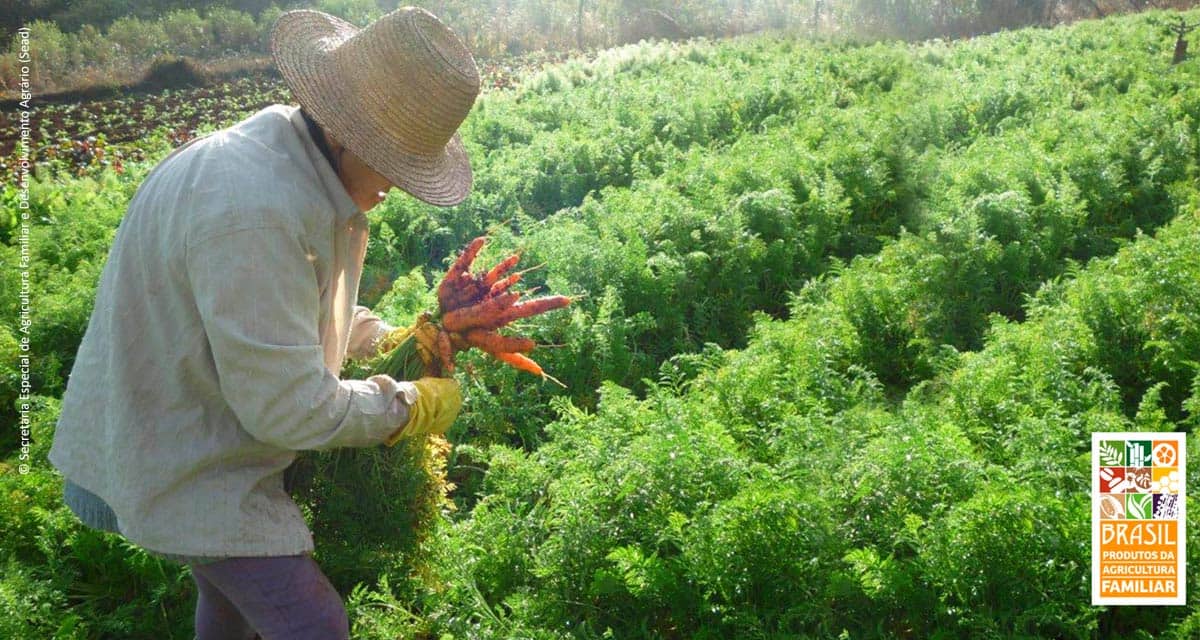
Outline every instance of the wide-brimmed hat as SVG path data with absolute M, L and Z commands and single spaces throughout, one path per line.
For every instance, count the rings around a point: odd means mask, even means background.
M 481 84 L 474 59 L 462 41 L 431 13 L 417 7 L 403 7 L 387 14 L 363 29 L 331 15 L 310 9 L 285 12 L 276 21 L 271 32 L 271 52 L 280 73 L 302 107 L 333 136 L 368 165 L 397 186 L 427 203 L 445 206 L 461 203 L 471 188 L 472 171 L 457 130 L 473 105 Z

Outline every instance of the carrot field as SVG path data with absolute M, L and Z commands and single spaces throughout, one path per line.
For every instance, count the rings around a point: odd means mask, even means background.
M 359 301 L 397 326 L 438 305 L 438 284 L 468 241 L 486 233 L 480 266 L 519 254 L 523 287 L 570 297 L 569 307 L 519 321 L 538 365 L 560 386 L 470 352 L 455 370 L 467 400 L 447 442 L 372 457 L 397 489 L 385 496 L 356 493 L 354 470 L 327 470 L 296 497 L 314 530 L 317 560 L 345 598 L 355 638 L 663 638 L 1200 638 L 1200 504 L 1188 497 L 1188 606 L 1100 607 L 1091 605 L 1091 432 L 1182 431 L 1196 452 L 1200 411 L 1200 59 L 1172 65 L 1171 19 L 1200 20 L 1195 10 L 1158 11 L 952 40 L 878 41 L 782 34 L 649 42 L 542 60 L 487 88 L 461 129 L 475 174 L 471 196 L 455 208 L 435 208 L 395 190 L 375 210 Z M 120 537 L 86 529 L 61 502 L 62 478 L 46 460 L 61 398 L 116 228 L 142 178 L 172 148 L 175 128 L 225 127 L 262 105 L 290 98 L 262 82 L 209 110 L 202 95 L 130 100 L 118 120 L 92 120 L 122 152 L 120 168 L 91 161 L 47 171 L 31 184 L 34 416 L 30 473 L 17 474 L 16 437 L 0 442 L 0 638 L 191 638 L 195 590 L 186 568 L 155 559 Z M 18 421 L 21 282 L 14 268 L 0 269 L 0 421 Z M 0 265 L 21 263 L 16 187 L 7 181 L 0 192 Z M 76 112 L 57 106 L 46 126 L 63 131 Z M 152 108 L 172 124 L 143 128 Z M 366 365 L 351 362 L 342 376 L 365 376 Z

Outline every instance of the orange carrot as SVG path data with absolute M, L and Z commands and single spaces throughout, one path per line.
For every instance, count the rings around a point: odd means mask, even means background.
M 525 355 L 536 347 L 535 341 L 525 336 L 500 335 L 496 330 L 519 319 L 529 317 L 567 306 L 573 301 L 567 296 L 549 296 L 518 302 L 522 298 L 534 295 L 540 287 L 524 291 L 512 290 L 526 272 L 546 266 L 542 265 L 511 273 L 520 259 L 520 252 L 509 255 L 486 271 L 472 273 L 470 268 L 489 238 L 485 235 L 473 239 L 453 262 L 438 286 L 437 293 L 441 325 L 435 334 L 425 337 L 429 344 L 421 343 L 426 352 L 439 360 L 444 373 L 453 372 L 453 354 L 473 348 L 478 348 L 515 368 L 563 385 L 544 371 L 535 361 Z
M 506 353 L 502 352 L 493 355 L 498 359 L 510 365 L 519 370 L 528 372 L 540 377 L 545 377 L 544 371 L 536 362 L 520 353 Z
M 478 253 L 486 242 L 487 236 L 480 236 L 471 241 L 447 271 L 442 281 L 439 285 L 437 296 L 440 303 L 449 299 L 453 291 L 461 286 L 461 278 L 465 276 L 469 277 L 469 269 Z
M 518 319 L 540 314 L 570 305 L 571 300 L 568 296 L 548 296 L 540 298 L 533 299 L 510 306 L 486 324 L 475 325 L 481 328 L 497 328 L 508 324 Z
M 443 315 L 442 322 L 447 331 L 464 331 L 475 327 L 490 328 L 498 328 L 502 324 L 493 324 L 494 320 L 511 307 L 521 294 L 514 292 L 509 292 L 471 306 L 455 309 Z
M 453 352 L 449 335 L 444 329 L 438 332 L 437 343 L 438 351 L 442 364 L 444 374 L 452 374 L 454 369 Z
M 446 299 L 441 300 L 441 307 L 444 312 L 469 306 L 478 302 L 483 298 L 487 290 L 482 285 L 479 278 L 468 274 L 464 274 Z
M 464 339 L 469 345 L 477 347 L 486 352 L 493 355 L 509 352 L 529 352 L 537 345 L 533 340 L 523 336 L 509 336 L 501 335 L 493 331 L 478 329 L 471 329 L 464 334 Z
M 448 299 L 451 297 L 454 291 L 452 273 L 448 270 L 439 285 L 437 291 L 437 298 L 440 306 L 444 308 Z
M 487 236 L 479 236 L 470 242 L 451 268 L 456 272 L 462 274 L 468 273 L 471 266 L 475 258 L 486 242 Z
M 483 280 L 483 285 L 490 288 L 493 285 L 519 261 L 520 257 L 520 252 L 511 255 L 500 262 L 487 272 Z
M 492 284 L 486 296 L 496 296 L 505 291 L 518 282 L 522 278 L 522 273 L 518 272 L 502 279 Z

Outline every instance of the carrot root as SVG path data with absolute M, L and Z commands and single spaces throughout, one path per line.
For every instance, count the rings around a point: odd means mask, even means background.
M 514 352 L 525 353 L 533 350 L 537 345 L 532 339 L 521 336 L 509 336 L 501 335 L 492 331 L 477 329 L 471 329 L 464 335 L 464 339 L 469 345 L 477 347 L 486 352 L 493 355 L 500 353 L 510 353 Z
M 487 272 L 483 279 L 483 285 L 489 288 L 493 285 L 519 261 L 521 252 L 517 252 L 504 259 Z
M 516 302 L 520 294 L 513 292 L 509 292 L 474 305 L 453 310 L 443 315 L 443 325 L 448 331 L 462 332 L 476 327 L 487 328 L 496 328 L 501 325 L 488 326 L 498 318 Z
M 452 374 L 454 370 L 453 352 L 449 334 L 444 329 L 439 331 L 437 339 L 437 344 L 439 356 L 442 363 L 443 372 L 447 374 Z
M 541 367 L 534 361 L 530 358 L 520 353 L 508 353 L 503 352 L 492 355 L 500 360 L 519 370 L 527 372 L 540 377 L 544 377 L 545 373 Z
M 496 327 L 503 326 L 519 319 L 541 314 L 556 309 L 568 306 L 572 299 L 565 296 L 546 296 L 548 297 L 537 298 L 516 304 L 503 311 L 498 317 L 494 318 L 492 322 L 497 322 Z

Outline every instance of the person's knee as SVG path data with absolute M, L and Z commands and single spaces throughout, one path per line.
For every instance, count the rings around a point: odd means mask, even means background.
M 349 624 L 348 615 L 342 598 L 328 578 L 311 558 L 305 558 L 306 588 L 310 601 L 314 606 L 313 624 L 316 628 L 311 637 L 334 640 L 349 640 Z

